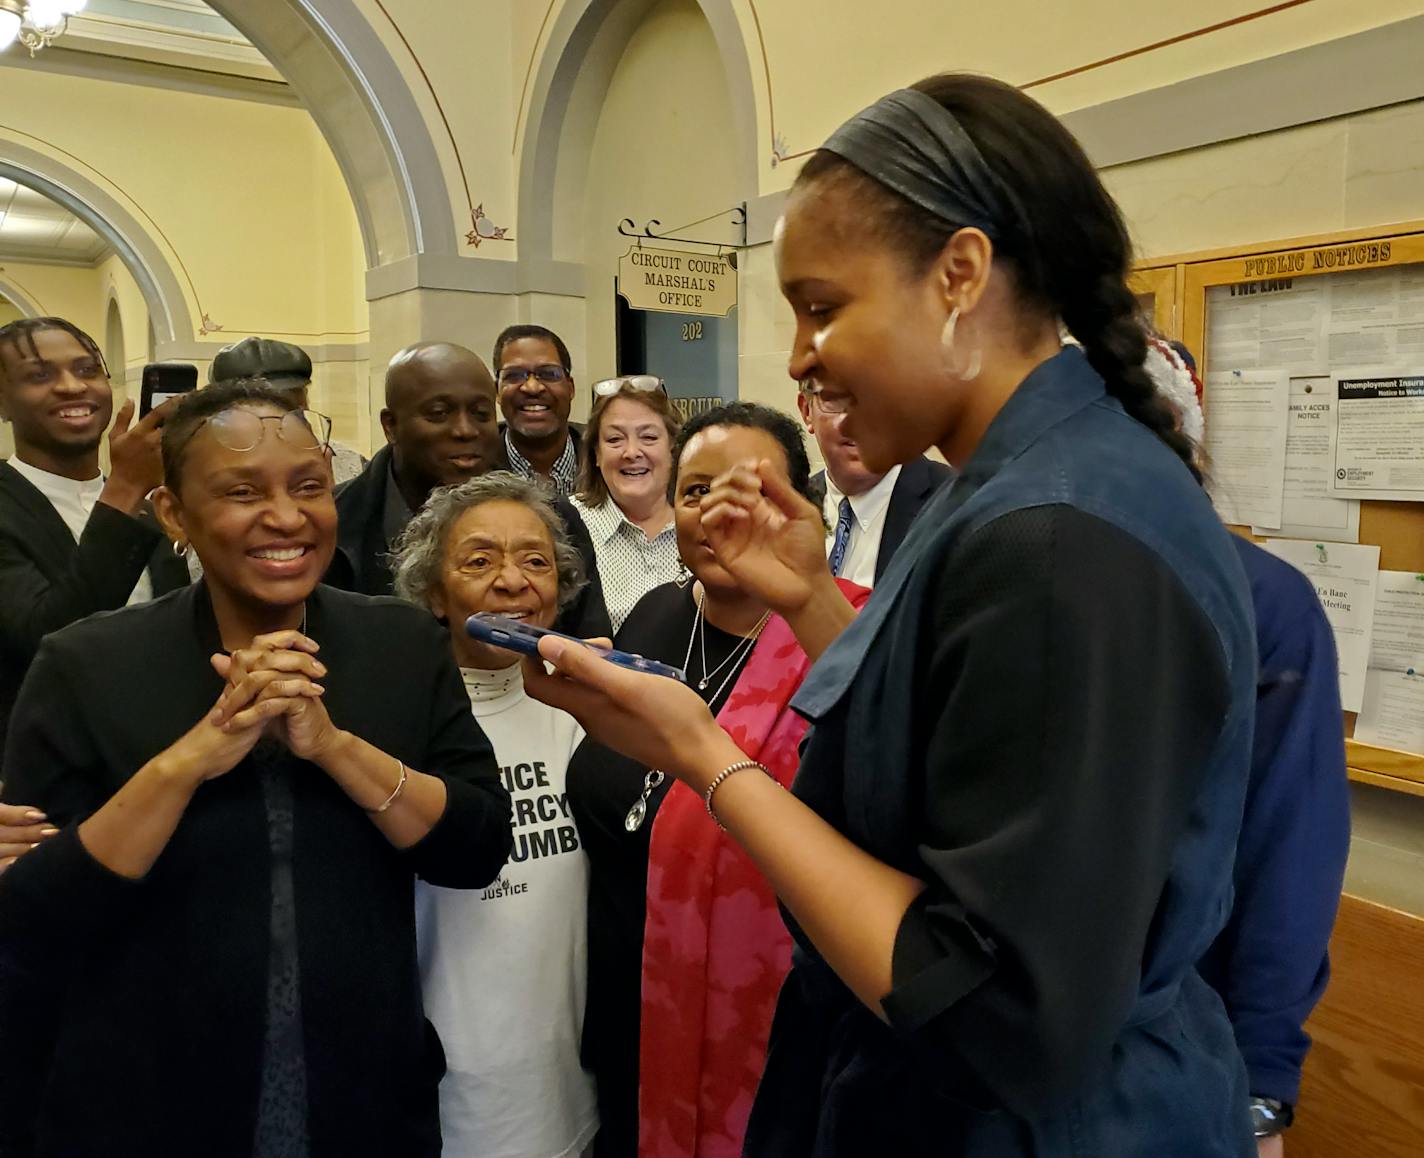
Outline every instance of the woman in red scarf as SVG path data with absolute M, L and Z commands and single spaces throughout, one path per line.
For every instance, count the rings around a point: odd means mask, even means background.
M 595 1152 L 602 1158 L 718 1158 L 739 1155 L 750 1105 L 764 1064 L 773 1006 L 790 962 L 790 940 L 771 891 L 741 851 L 725 837 L 690 790 L 596 744 L 584 744 L 569 767 L 569 798 L 590 863 L 589 992 L 583 1059 L 598 1079 L 602 1126 Z M 682 668 L 734 739 L 789 785 L 805 725 L 787 706 L 810 665 L 786 623 L 744 592 L 711 555 L 700 527 L 700 502 L 713 478 L 749 457 L 784 465 L 788 482 L 805 493 L 811 474 L 799 428 L 787 415 L 762 407 L 739 403 L 699 416 L 685 427 L 674 449 L 673 503 L 681 555 L 694 580 L 656 588 L 637 605 L 617 637 L 617 645 Z M 869 593 L 845 583 L 845 595 L 857 606 Z

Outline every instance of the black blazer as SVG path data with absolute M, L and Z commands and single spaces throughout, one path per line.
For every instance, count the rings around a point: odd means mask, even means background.
M 174 556 L 150 511 L 134 518 L 103 503 L 96 504 L 78 543 L 50 501 L 6 461 L 0 461 L 0 751 L 3 751 L 6 724 L 21 683 L 44 635 L 94 613 L 124 606 L 146 566 L 149 571 L 156 596 L 188 584 L 187 566 Z
M 879 582 L 889 562 L 899 547 L 918 513 L 940 487 L 955 477 L 955 472 L 948 466 L 922 456 L 914 461 L 904 464 L 892 492 L 875 567 L 875 582 Z M 816 504 L 823 505 L 826 491 L 825 470 L 812 475 L 811 488 Z
M 392 449 L 388 444 L 376 453 L 362 474 L 337 488 L 336 501 L 339 519 L 337 551 L 323 581 L 330 585 L 367 594 L 391 595 L 394 582 L 388 561 L 391 544 L 385 538 L 384 519 Z M 612 631 L 598 575 L 593 544 L 582 518 L 566 499 L 554 499 L 554 505 L 563 520 L 568 535 L 581 556 L 588 582 L 576 600 L 562 611 L 556 627 L 580 637 L 611 637 Z
M 223 686 L 207 660 L 221 645 L 204 583 L 152 603 L 100 615 L 54 634 L 44 642 L 23 687 L 12 721 L 5 800 L 35 803 L 64 830 L 0 875 L 0 1156 L 124 1158 L 164 1154 L 227 1158 L 251 1156 L 264 1038 L 274 874 L 262 775 L 285 778 L 295 821 L 291 862 L 312 1158 L 394 1155 L 431 1158 L 440 1153 L 437 1092 L 444 1056 L 423 1014 L 416 960 L 413 885 L 416 876 L 445 887 L 481 887 L 496 876 L 511 847 L 510 805 L 489 744 L 475 721 L 446 636 L 428 613 L 390 598 L 375 599 L 319 587 L 308 601 L 308 628 L 328 669 L 325 704 L 335 721 L 411 767 L 446 780 L 447 809 L 428 837 L 398 852 L 325 773 L 269 740 L 230 772 L 200 787 L 152 871 L 137 883 L 114 876 L 86 854 L 75 826 L 213 706 Z

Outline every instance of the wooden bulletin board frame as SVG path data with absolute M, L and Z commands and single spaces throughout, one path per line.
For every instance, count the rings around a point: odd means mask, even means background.
M 1308 277 L 1424 263 L 1424 220 L 1153 259 L 1139 265 L 1131 285 L 1136 294 L 1153 293 L 1157 329 L 1184 342 L 1196 357 L 1203 377 L 1210 368 L 1206 363 L 1207 291 L 1214 286 L 1244 284 L 1275 279 Z M 1381 546 L 1381 569 L 1424 572 L 1424 503 L 1361 501 L 1360 542 Z M 1424 797 L 1424 755 L 1374 747 L 1353 741 L 1354 714 L 1346 713 L 1347 761 L 1352 779 Z M 1209 391 L 1204 403 L 1209 414 Z
M 1178 302 L 1180 294 L 1181 267 L 1174 265 L 1159 265 L 1155 266 L 1139 266 L 1129 279 L 1129 289 L 1140 297 L 1150 296 L 1153 300 L 1152 321 L 1158 333 L 1170 338 L 1179 338 Z

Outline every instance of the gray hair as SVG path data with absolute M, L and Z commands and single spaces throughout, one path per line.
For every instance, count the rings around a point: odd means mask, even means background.
M 522 504 L 537 514 L 549 531 L 554 547 L 560 609 L 571 603 L 586 584 L 583 561 L 551 499 L 550 491 L 542 483 L 505 471 L 497 471 L 432 491 L 427 501 L 398 538 L 391 555 L 397 596 L 430 609 L 430 593 L 440 579 L 447 537 L 457 520 L 470 510 L 489 502 L 502 501 Z

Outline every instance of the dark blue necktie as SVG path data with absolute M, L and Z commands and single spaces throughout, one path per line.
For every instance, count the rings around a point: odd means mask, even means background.
M 847 552 L 852 526 L 853 514 L 849 498 L 844 496 L 840 501 L 833 542 L 828 561 L 832 575 L 840 576 Z

